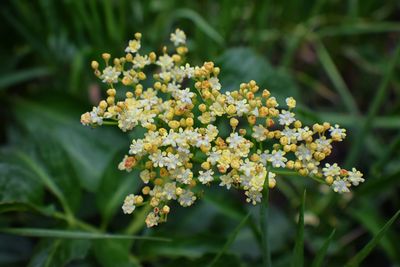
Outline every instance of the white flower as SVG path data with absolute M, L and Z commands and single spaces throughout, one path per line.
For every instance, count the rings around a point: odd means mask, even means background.
M 324 136 L 321 137 L 315 140 L 315 142 L 317 145 L 317 151 L 319 151 L 320 152 L 325 150 L 326 149 L 330 149 L 332 148 L 331 144 L 332 140 L 330 139 L 326 139 L 326 137 Z
M 234 149 L 240 148 L 238 147 L 245 142 L 245 139 L 236 132 L 235 133 L 231 133 L 229 137 L 225 140 L 229 143 L 229 148 Z
M 189 88 L 187 88 L 183 90 L 176 90 L 172 92 L 172 96 L 177 100 L 179 100 L 183 103 L 188 104 L 192 104 L 192 99 L 195 95 L 192 91 L 191 93 Z
M 134 155 L 143 155 L 144 149 L 144 144 L 143 139 L 139 139 L 137 140 L 133 140 L 131 145 L 130 146 L 129 154 Z
M 249 112 L 249 104 L 247 104 L 247 100 L 245 99 L 239 101 L 235 101 L 236 109 L 236 113 L 237 111 L 238 116 L 242 116 L 244 114 Z
M 166 70 L 171 69 L 174 63 L 172 57 L 171 57 L 167 54 L 164 55 L 159 57 L 157 61 L 156 60 L 156 64 L 160 66 L 162 68 L 160 69 Z
M 170 39 L 174 44 L 175 46 L 179 46 L 181 44 L 185 44 L 186 42 L 186 37 L 185 33 L 181 30 L 180 29 L 176 29 L 175 33 L 171 33 L 170 38 Z
M 332 185 L 332 188 L 334 192 L 341 193 L 345 193 L 350 192 L 349 188 L 348 187 L 348 183 L 342 180 L 335 180 Z
M 221 85 L 218 78 L 216 77 L 212 77 L 208 80 L 210 85 L 212 89 L 219 90 L 221 89 Z
M 198 179 L 202 184 L 206 184 L 214 180 L 213 176 L 214 172 L 212 170 L 208 170 L 204 172 L 203 171 L 199 171 L 199 175 Z
M 149 156 L 149 159 L 153 162 L 153 166 L 156 167 L 164 167 L 166 164 L 166 160 L 165 155 L 166 157 L 166 152 L 161 152 L 161 150 L 157 150 L 157 151 Z
M 163 193 L 167 200 L 176 199 L 176 183 L 174 182 L 170 182 L 172 183 L 167 183 L 165 184 L 163 189 Z
M 334 176 L 339 176 L 341 168 L 335 163 L 332 165 L 331 165 L 328 163 L 326 163 L 324 168 L 322 169 L 324 176 L 328 177 L 329 176 L 336 177 Z
M 347 178 L 354 186 L 358 186 L 360 182 L 364 182 L 366 180 L 362 178 L 363 174 L 359 171 L 354 168 L 351 169 L 353 170 L 348 172 L 348 176 Z
M 311 160 L 312 156 L 312 153 L 310 149 L 308 148 L 303 144 L 302 144 L 298 146 L 296 151 L 295 154 L 298 159 L 303 161 L 307 161 Z
M 331 127 L 330 130 L 331 137 L 335 140 L 340 141 L 342 141 L 346 136 L 346 129 L 341 128 L 340 129 L 338 124 L 336 124 L 335 127 Z
M 180 160 L 178 155 L 172 153 L 168 153 L 167 157 L 165 159 L 165 165 L 169 170 L 174 169 L 176 169 L 177 166 L 182 166 L 182 162 Z
M 143 56 L 136 54 L 133 60 L 133 68 L 139 68 L 141 69 L 145 67 L 145 66 L 150 64 L 150 60 L 149 60 L 147 55 Z
M 293 113 L 282 109 L 281 114 L 279 114 L 279 123 L 280 125 L 284 125 L 288 126 L 289 125 L 295 121 L 294 115 L 296 115 Z
M 220 176 L 220 181 L 221 181 L 219 185 L 220 186 L 227 186 L 225 187 L 229 190 L 230 189 L 233 182 L 232 174 L 230 173 L 223 175 Z
M 255 163 L 250 161 L 247 158 L 244 163 L 242 163 L 239 169 L 242 172 L 247 176 L 251 176 L 251 172 L 255 169 Z
M 254 190 L 248 190 L 250 191 L 246 191 L 245 194 L 247 197 L 246 201 L 249 202 L 250 202 L 254 205 L 256 205 L 257 202 L 261 202 L 262 197 L 262 193 L 260 191 Z
M 257 125 L 259 126 L 254 126 L 253 129 L 252 137 L 256 139 L 258 141 L 264 141 L 266 138 L 266 134 L 267 132 L 263 125 Z
M 285 129 L 282 130 L 282 135 L 288 138 L 288 144 L 296 143 L 297 139 L 299 134 L 296 131 L 296 129 L 291 129 L 286 126 Z
M 150 172 L 150 171 L 146 169 L 140 172 L 140 177 L 142 181 L 146 184 L 149 182 L 151 177 Z
M 221 156 L 221 150 L 217 150 L 215 149 L 217 148 L 213 147 L 212 151 L 207 153 L 208 156 L 207 161 L 208 161 L 213 165 L 215 165 Z
M 196 196 L 194 196 L 194 193 L 188 190 L 184 190 L 184 192 L 180 195 L 178 200 L 181 206 L 186 207 L 191 206 L 194 202 L 196 200 Z
M 124 201 L 124 205 L 123 203 L 122 209 L 125 215 L 126 214 L 131 214 L 135 209 L 135 195 L 131 194 L 127 196 L 126 197 Z
M 191 180 L 192 182 L 193 174 L 190 169 L 186 169 L 182 167 L 181 168 L 177 168 L 177 169 L 172 171 L 171 174 L 178 182 L 185 184 L 190 184 Z
M 280 167 L 283 168 L 287 165 L 284 163 L 288 160 L 284 157 L 285 153 L 284 151 L 280 150 L 277 151 L 273 149 L 272 154 L 268 155 L 268 161 L 271 162 L 273 167 L 278 168 Z
M 157 216 L 154 212 L 150 212 L 147 216 L 145 220 L 147 227 L 150 227 L 148 228 L 155 226 L 159 225 L 158 224 L 159 218 L 160 220 L 159 216 Z
M 102 74 L 100 77 L 104 83 L 116 83 L 118 82 L 118 78 L 121 73 L 120 71 L 117 71 L 115 67 L 114 67 L 109 66 L 104 69 Z
M 126 46 L 125 52 L 128 53 L 135 53 L 139 50 L 141 46 L 140 41 L 133 39 L 135 40 L 130 40 L 127 47 Z
M 90 113 L 90 119 L 93 124 L 95 124 L 102 125 L 103 121 L 103 118 L 102 117 L 98 115 L 99 109 L 97 107 L 93 107 L 92 111 Z

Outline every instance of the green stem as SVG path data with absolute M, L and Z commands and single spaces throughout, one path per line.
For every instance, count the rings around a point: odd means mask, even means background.
M 102 125 L 118 125 L 118 122 L 116 121 L 103 121 Z
M 267 226 L 268 218 L 269 194 L 268 181 L 267 180 L 264 186 L 262 202 L 260 206 L 260 220 L 261 236 L 262 254 L 263 262 L 263 266 L 267 267 L 271 266 L 271 258 L 269 245 L 268 238 L 268 224 Z M 267 176 L 268 178 L 268 173 Z

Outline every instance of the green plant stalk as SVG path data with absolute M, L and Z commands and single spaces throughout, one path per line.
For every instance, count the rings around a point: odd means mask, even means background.
M 245 226 L 248 219 L 250 215 L 250 211 L 241 221 L 238 225 L 230 235 L 224 245 L 208 266 L 209 267 L 211 267 L 215 265 L 223 254 L 227 251 L 232 244 L 236 238 L 237 235 L 241 229 Z
M 352 115 L 356 115 L 359 113 L 356 102 L 351 94 L 349 89 L 344 81 L 332 59 L 329 53 L 322 42 L 319 38 L 315 37 L 314 39 L 316 46 L 318 55 L 322 65 L 340 95 L 347 109 Z
M 271 256 L 268 238 L 268 216 L 269 198 L 269 194 L 268 179 L 265 183 L 263 193 L 262 202 L 260 206 L 260 218 L 261 240 L 262 254 L 263 262 L 263 266 L 268 267 L 272 266 L 271 263 Z M 267 176 L 268 178 L 268 174 L 267 172 Z
M 344 266 L 346 267 L 350 267 L 359 266 L 361 262 L 365 259 L 374 248 L 385 235 L 388 230 L 392 224 L 396 221 L 400 214 L 400 210 L 398 210 L 388 222 L 383 226 L 375 237 L 362 249 Z
M 299 221 L 298 221 L 296 237 L 291 264 L 292 267 L 303 267 L 304 265 L 304 210 L 305 204 L 306 192 L 305 189 L 302 197 L 299 215 Z

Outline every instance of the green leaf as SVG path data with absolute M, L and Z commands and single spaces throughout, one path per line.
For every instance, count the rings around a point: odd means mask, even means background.
M 129 173 L 122 171 L 118 170 L 117 166 L 123 152 L 118 151 L 106 170 L 102 178 L 97 194 L 96 199 L 96 203 L 101 214 L 103 218 L 103 225 L 106 225 L 108 222 L 116 213 L 121 212 L 121 207 L 124 199 L 128 194 L 132 193 L 136 193 L 142 184 L 142 182 L 139 176 L 139 171 L 135 170 Z
M 0 202 L 19 202 L 26 203 L 39 204 L 42 202 L 43 194 L 43 187 L 41 182 L 36 179 L 34 174 L 28 169 L 23 166 L 12 161 L 8 157 L 8 159 L 1 155 L 0 172 Z
M 132 257 L 130 253 L 130 244 L 126 242 L 122 241 L 110 240 L 106 240 L 102 241 L 97 241 L 93 243 L 94 253 L 99 265 L 105 267 L 112 267 L 116 266 L 127 267 L 132 267 L 141 266 L 138 260 Z
M 239 47 L 229 49 L 218 58 L 217 63 L 221 68 L 221 73 L 220 75 L 222 87 L 222 91 L 228 91 L 238 89 L 241 83 L 255 80 L 260 87 L 261 91 L 264 87 L 269 89 L 273 95 L 277 97 L 278 101 L 282 102 L 286 97 L 291 96 L 297 98 L 299 89 L 290 75 L 283 69 L 275 69 L 265 60 L 263 56 L 248 48 Z
M 238 225 L 233 231 L 228 238 L 226 242 L 212 261 L 208 266 L 211 267 L 215 265 L 223 254 L 226 253 L 226 252 L 235 240 L 238 234 L 246 224 L 247 221 L 250 216 L 250 211 L 241 221 Z
M 170 241 L 170 239 L 158 237 L 135 236 L 131 235 L 110 234 L 106 233 L 84 232 L 85 231 L 65 230 L 44 229 L 36 228 L 0 228 L 0 232 L 24 236 L 39 237 L 46 237 L 68 239 L 118 239 L 133 240 L 135 239 L 155 241 L 161 241 L 165 242 Z
M 396 221 L 400 214 L 400 210 L 398 210 L 393 216 L 379 231 L 368 244 L 361 249 L 346 265 L 346 267 L 357 266 L 359 266 L 364 259 L 368 256 L 379 242 L 385 235 L 389 229 L 392 224 Z
M 14 103 L 14 108 L 18 122 L 27 130 L 30 135 L 35 135 L 48 136 L 50 132 L 53 140 L 58 146 L 62 147 L 68 156 L 75 170 L 80 183 L 84 188 L 92 192 L 97 190 L 102 176 L 105 169 L 115 153 L 117 151 L 126 146 L 125 139 L 121 133 L 106 128 L 107 126 L 94 130 L 81 125 L 79 119 L 80 115 L 78 106 L 74 105 L 72 100 L 65 97 L 44 97 L 40 100 L 33 101 L 27 100 L 19 100 Z
M 302 267 L 304 264 L 304 209 L 305 205 L 306 191 L 304 191 L 301 203 L 299 215 L 299 219 L 297 228 L 297 232 L 296 236 L 295 245 L 293 252 L 291 264 L 292 267 Z
M 0 213 L 12 212 L 16 212 L 16 211 L 20 212 L 24 212 L 29 211 L 36 212 L 43 215 L 47 216 L 51 216 L 53 215 L 55 210 L 54 206 L 50 206 L 46 207 L 39 206 L 32 203 L 17 202 L 13 201 L 11 202 L 0 202 Z
M 90 247 L 90 241 L 86 240 L 73 240 L 47 239 L 42 241 L 39 245 L 28 266 L 29 267 L 57 267 L 66 265 L 73 260 L 82 259 L 85 257 Z
M 317 253 L 317 254 L 312 264 L 312 267 L 318 267 L 323 266 L 323 262 L 330 243 L 335 233 L 336 229 L 333 229 L 331 233 Z
M 69 204 L 60 188 L 48 174 L 46 170 L 42 167 L 40 163 L 36 162 L 33 158 L 26 154 L 17 150 L 15 153 L 16 158 L 20 160 L 22 164 L 24 164 L 26 168 L 34 174 L 36 179 L 42 183 L 60 202 L 68 216 L 72 216 L 72 211 Z

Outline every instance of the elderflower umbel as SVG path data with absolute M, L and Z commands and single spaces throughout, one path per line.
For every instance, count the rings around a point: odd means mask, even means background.
M 246 201 L 255 204 L 262 200 L 262 192 L 265 187 L 274 188 L 279 180 L 280 171 L 297 173 L 304 176 L 309 176 L 326 184 L 339 193 L 349 192 L 351 187 L 364 182 L 363 174 L 354 168 L 348 171 L 335 164 L 323 162 L 331 153 L 333 144 L 342 141 L 346 136 L 346 130 L 337 125 L 331 126 L 328 122 L 306 126 L 295 117 L 296 100 L 292 97 L 285 98 L 287 109 L 281 107 L 277 101 L 267 89 L 261 90 L 255 81 L 240 84 L 236 90 L 224 92 L 218 76 L 221 70 L 210 61 L 200 66 L 192 66 L 184 61 L 188 50 L 186 46 L 186 34 L 178 29 L 169 36 L 174 46 L 174 51 L 168 53 L 168 48 L 164 47 L 160 56 L 153 52 L 141 54 L 141 33 L 136 33 L 125 49 L 126 55 L 112 59 L 110 54 L 104 53 L 105 69 L 99 69 L 99 63 L 93 60 L 92 67 L 96 76 L 108 85 L 107 96 L 89 112 L 81 116 L 81 123 L 93 127 L 103 125 L 115 125 L 125 132 L 133 131 L 137 126 L 145 130 L 144 136 L 133 138 L 128 150 L 128 155 L 124 156 L 118 166 L 120 170 L 129 172 L 136 168 L 140 170 L 138 182 L 145 184 L 139 196 L 131 194 L 126 197 L 122 207 L 124 213 L 131 214 L 137 206 L 148 205 L 152 207 L 145 220 L 147 226 L 152 227 L 166 221 L 170 210 L 169 202 L 175 201 L 185 208 L 194 204 L 206 186 L 211 186 L 215 183 L 221 187 L 241 189 L 245 191 Z M 232 132 L 224 135 L 213 123 L 218 117 L 230 124 Z M 117 92 L 125 88 L 125 98 L 117 98 Z M 155 69 L 152 76 L 149 71 Z

